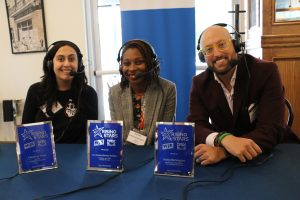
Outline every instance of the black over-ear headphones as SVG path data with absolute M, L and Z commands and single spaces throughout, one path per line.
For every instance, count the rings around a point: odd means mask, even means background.
M 213 25 L 218 26 L 225 27 L 230 26 L 234 31 L 234 33 L 237 37 L 237 39 L 232 39 L 232 42 L 234 46 L 236 53 L 239 53 L 240 51 L 244 51 L 244 47 L 245 45 L 242 41 L 242 39 L 240 33 L 232 26 L 228 24 L 224 23 L 218 23 Z M 205 57 L 201 50 L 200 49 L 200 42 L 203 32 L 202 32 L 199 37 L 197 47 L 199 60 L 204 63 L 205 61 Z
M 148 70 L 150 71 L 150 70 L 157 74 L 158 74 L 160 65 L 153 47 L 147 42 L 143 40 L 139 39 L 133 39 L 135 40 L 130 40 L 124 43 L 119 50 L 117 60 L 120 66 L 119 70 L 121 74 L 123 73 L 121 69 L 121 65 L 122 55 L 125 49 L 126 50 L 128 48 L 138 48 L 141 52 L 147 63 L 147 55 L 151 54 L 151 62 L 146 64 L 149 65 L 150 65 Z
M 76 52 L 78 60 L 78 68 L 77 72 L 81 72 L 80 73 L 84 71 L 84 66 L 82 62 L 82 58 L 83 56 L 78 46 L 74 43 L 70 41 L 65 40 L 62 40 L 54 42 L 50 45 L 49 44 L 48 50 L 45 57 L 43 63 L 46 67 L 49 73 L 53 67 L 53 59 L 56 53 L 60 47 L 67 45 L 72 47 Z

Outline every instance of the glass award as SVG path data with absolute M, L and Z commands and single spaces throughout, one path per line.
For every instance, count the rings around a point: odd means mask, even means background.
M 195 143 L 194 134 L 194 123 L 182 122 L 157 122 L 157 129 L 155 135 L 155 163 L 154 174 L 157 175 L 177 176 L 184 177 L 194 177 L 194 147 Z
M 87 153 L 88 163 L 87 170 L 105 171 L 118 172 L 123 172 L 123 133 L 122 135 L 123 127 L 123 121 L 107 121 L 89 120 L 87 128 Z
M 20 174 L 25 173 L 44 170 L 50 169 L 57 168 L 57 163 L 54 140 L 52 122 L 48 121 L 47 122 L 43 122 L 27 124 L 19 125 L 16 128 L 16 151 L 18 160 L 19 172 Z

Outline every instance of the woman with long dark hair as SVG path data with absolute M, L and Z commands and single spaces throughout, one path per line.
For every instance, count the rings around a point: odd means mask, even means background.
M 72 42 L 64 40 L 53 43 L 44 58 L 43 63 L 43 68 L 44 74 L 40 82 L 31 85 L 28 91 L 25 103 L 22 120 L 22 124 L 46 121 L 52 121 L 55 139 L 55 142 L 64 143 L 86 143 L 86 126 L 87 120 L 94 120 L 98 119 L 98 105 L 97 94 L 94 89 L 87 84 L 87 80 L 84 69 L 85 67 L 82 62 L 82 55 L 78 46 Z

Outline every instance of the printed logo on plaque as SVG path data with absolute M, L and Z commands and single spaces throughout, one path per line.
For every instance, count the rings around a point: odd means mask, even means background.
M 157 122 L 157 129 L 155 137 L 155 166 L 154 173 L 157 175 L 179 176 L 186 177 L 193 177 L 194 175 L 194 123 L 180 122 Z
M 106 171 L 110 171 L 123 172 L 123 136 L 122 132 L 123 128 L 123 122 L 119 121 L 107 121 L 89 120 L 87 130 L 87 149 L 88 165 L 87 169 L 90 170 Z
M 46 122 L 43 122 L 27 124 L 19 125 L 16 128 L 16 149 L 18 161 L 19 169 L 19 174 L 24 173 L 37 171 L 50 169 L 57 168 L 57 163 L 54 140 L 52 123 L 50 121 Z

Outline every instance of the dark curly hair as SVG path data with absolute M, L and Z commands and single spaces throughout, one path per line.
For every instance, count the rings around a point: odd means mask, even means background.
M 53 103 L 57 103 L 57 98 L 58 92 L 57 87 L 56 76 L 53 69 L 53 60 L 56 53 L 62 46 L 69 46 L 75 50 L 77 55 L 78 63 L 78 69 L 81 73 L 73 78 L 71 89 L 71 92 L 74 97 L 78 98 L 77 100 L 79 103 L 79 97 L 83 89 L 85 89 L 87 85 L 87 79 L 84 70 L 85 67 L 82 62 L 82 57 L 83 57 L 80 50 L 78 46 L 72 42 L 64 40 L 60 40 L 62 41 L 57 41 L 50 45 L 48 49 L 48 51 L 44 58 L 43 63 L 43 68 L 44 74 L 41 78 L 41 82 L 45 92 L 43 98 L 44 102 L 46 102 L 46 111 L 49 116 L 53 116 L 51 111 Z
M 160 64 L 157 58 L 157 56 L 152 46 L 147 42 L 143 40 L 137 39 L 133 39 L 135 40 L 130 40 L 123 44 L 118 53 L 118 56 L 117 61 L 119 62 L 120 66 L 119 70 L 121 75 L 121 82 L 120 84 L 122 89 L 124 89 L 129 86 L 129 82 L 124 75 L 122 71 L 121 64 L 122 58 L 123 60 L 123 55 L 128 49 L 135 48 L 139 50 L 143 57 L 145 61 L 146 65 L 146 71 L 152 71 L 147 78 L 151 80 L 158 81 L 158 78 L 160 70 Z

